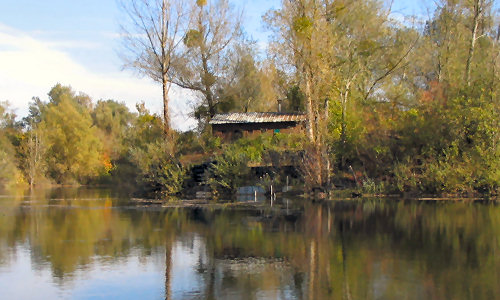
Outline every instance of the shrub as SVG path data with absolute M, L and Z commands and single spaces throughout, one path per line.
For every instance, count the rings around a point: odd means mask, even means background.
M 148 195 L 158 197 L 162 197 L 176 194 L 180 192 L 185 178 L 186 172 L 184 168 L 169 150 L 168 142 L 161 141 L 149 144 L 144 148 L 136 148 L 131 151 L 132 155 L 132 162 L 136 165 L 137 169 L 136 181 L 140 189 Z

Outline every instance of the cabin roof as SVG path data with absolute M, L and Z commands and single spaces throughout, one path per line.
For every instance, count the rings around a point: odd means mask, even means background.
M 254 123 L 269 123 L 292 122 L 302 122 L 306 120 L 305 114 L 297 113 L 268 112 L 250 112 L 248 113 L 236 112 L 234 113 L 217 114 L 211 119 L 210 124 L 214 125 L 223 124 L 231 124 Z

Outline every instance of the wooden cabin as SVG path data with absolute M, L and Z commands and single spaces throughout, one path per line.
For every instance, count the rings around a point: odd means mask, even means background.
M 305 122 L 306 118 L 305 114 L 295 113 L 269 112 L 259 112 L 239 113 L 234 113 L 216 114 L 210 122 L 214 135 L 221 137 L 225 141 L 229 141 L 244 137 L 250 137 L 263 134 L 284 133 L 297 133 L 305 129 Z

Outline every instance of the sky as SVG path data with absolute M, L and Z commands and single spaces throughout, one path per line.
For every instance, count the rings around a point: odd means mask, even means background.
M 29 101 L 36 96 L 48 102 L 47 92 L 58 83 L 71 86 L 76 92 L 82 92 L 88 95 L 95 101 L 102 99 L 111 99 L 125 103 L 132 111 L 138 102 L 145 102 L 147 108 L 156 113 L 161 113 L 162 105 L 161 86 L 147 78 L 142 78 L 130 70 L 123 70 L 119 55 L 120 47 L 119 25 L 122 14 L 118 7 L 117 0 L 2 0 L 0 4 L 0 101 L 8 101 L 17 115 L 21 117 L 27 114 Z M 261 16 L 270 9 L 279 8 L 280 0 L 229 0 L 237 8 L 244 8 L 244 27 L 246 32 L 264 48 L 269 34 L 261 24 Z M 175 129 L 186 130 L 195 127 L 196 123 L 190 114 L 197 100 L 194 94 L 173 86 L 170 94 L 172 124 Z M 430 7 L 427 1 L 411 0 L 394 0 L 392 11 L 394 17 L 399 18 L 408 15 L 426 15 Z

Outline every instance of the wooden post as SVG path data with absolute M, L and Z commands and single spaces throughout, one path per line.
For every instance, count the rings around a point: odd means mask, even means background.
M 270 194 L 271 204 L 271 208 L 273 205 L 273 187 L 271 184 L 270 189 Z

